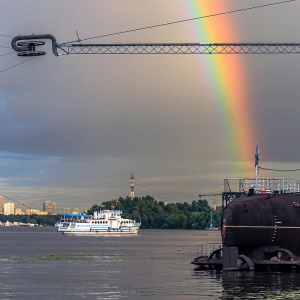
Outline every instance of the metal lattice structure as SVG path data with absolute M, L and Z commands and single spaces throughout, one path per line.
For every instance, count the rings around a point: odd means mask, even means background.
M 53 35 L 47 34 L 43 34 L 41 35 L 27 35 L 15 37 L 12 41 L 12 48 L 17 51 L 19 56 L 37 56 L 44 55 L 45 51 L 37 51 L 36 47 L 43 45 L 45 41 L 36 41 L 39 39 L 50 39 L 52 42 L 52 51 L 55 56 L 75 54 L 300 54 L 300 43 L 211 43 L 207 44 L 195 43 L 162 43 L 110 44 L 81 44 L 80 42 L 76 43 L 57 43 L 56 39 Z
M 232 43 L 201 44 L 197 43 L 175 43 L 171 44 L 166 43 L 162 44 L 58 44 L 57 47 L 62 50 L 64 54 L 300 54 L 300 44 L 281 44 L 272 43 L 268 44 L 250 43 L 243 44 L 237 43 L 236 44 Z

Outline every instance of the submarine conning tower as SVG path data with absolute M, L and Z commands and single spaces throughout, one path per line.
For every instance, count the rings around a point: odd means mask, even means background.
M 231 270 L 249 270 L 263 268 L 296 268 L 300 269 L 300 183 L 291 178 L 260 178 L 250 179 L 244 178 L 242 179 L 224 179 L 224 191 L 222 194 L 222 202 L 223 210 L 221 224 L 221 228 L 222 244 L 220 248 L 214 251 L 206 257 L 202 256 L 198 256 L 192 263 L 201 268 Z

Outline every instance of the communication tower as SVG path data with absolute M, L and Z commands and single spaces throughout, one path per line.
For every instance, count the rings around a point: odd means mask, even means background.
M 217 207 L 216 200 L 214 196 L 213 198 L 213 210 L 215 211 Z
M 134 192 L 134 177 L 133 173 L 131 173 L 131 177 L 130 184 L 131 188 L 130 193 L 130 197 L 132 201 L 134 197 L 135 197 Z

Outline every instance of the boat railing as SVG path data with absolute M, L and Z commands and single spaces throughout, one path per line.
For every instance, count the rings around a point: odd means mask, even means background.
M 206 243 L 208 244 L 201 243 L 197 243 L 197 255 L 198 257 L 203 256 L 208 256 L 214 251 L 222 248 L 222 243 Z
M 248 193 L 249 189 L 253 189 L 254 193 L 259 194 L 267 194 L 280 193 L 278 194 L 287 193 L 300 193 L 300 182 L 295 180 L 294 178 L 262 178 L 258 177 L 256 178 L 232 178 L 224 179 L 224 192 L 233 192 Z

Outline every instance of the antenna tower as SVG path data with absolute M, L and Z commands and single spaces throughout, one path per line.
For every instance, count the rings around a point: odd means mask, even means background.
M 131 174 L 131 178 L 130 183 L 131 186 L 130 197 L 132 201 L 134 197 L 135 197 L 134 192 L 134 176 L 132 172 Z

